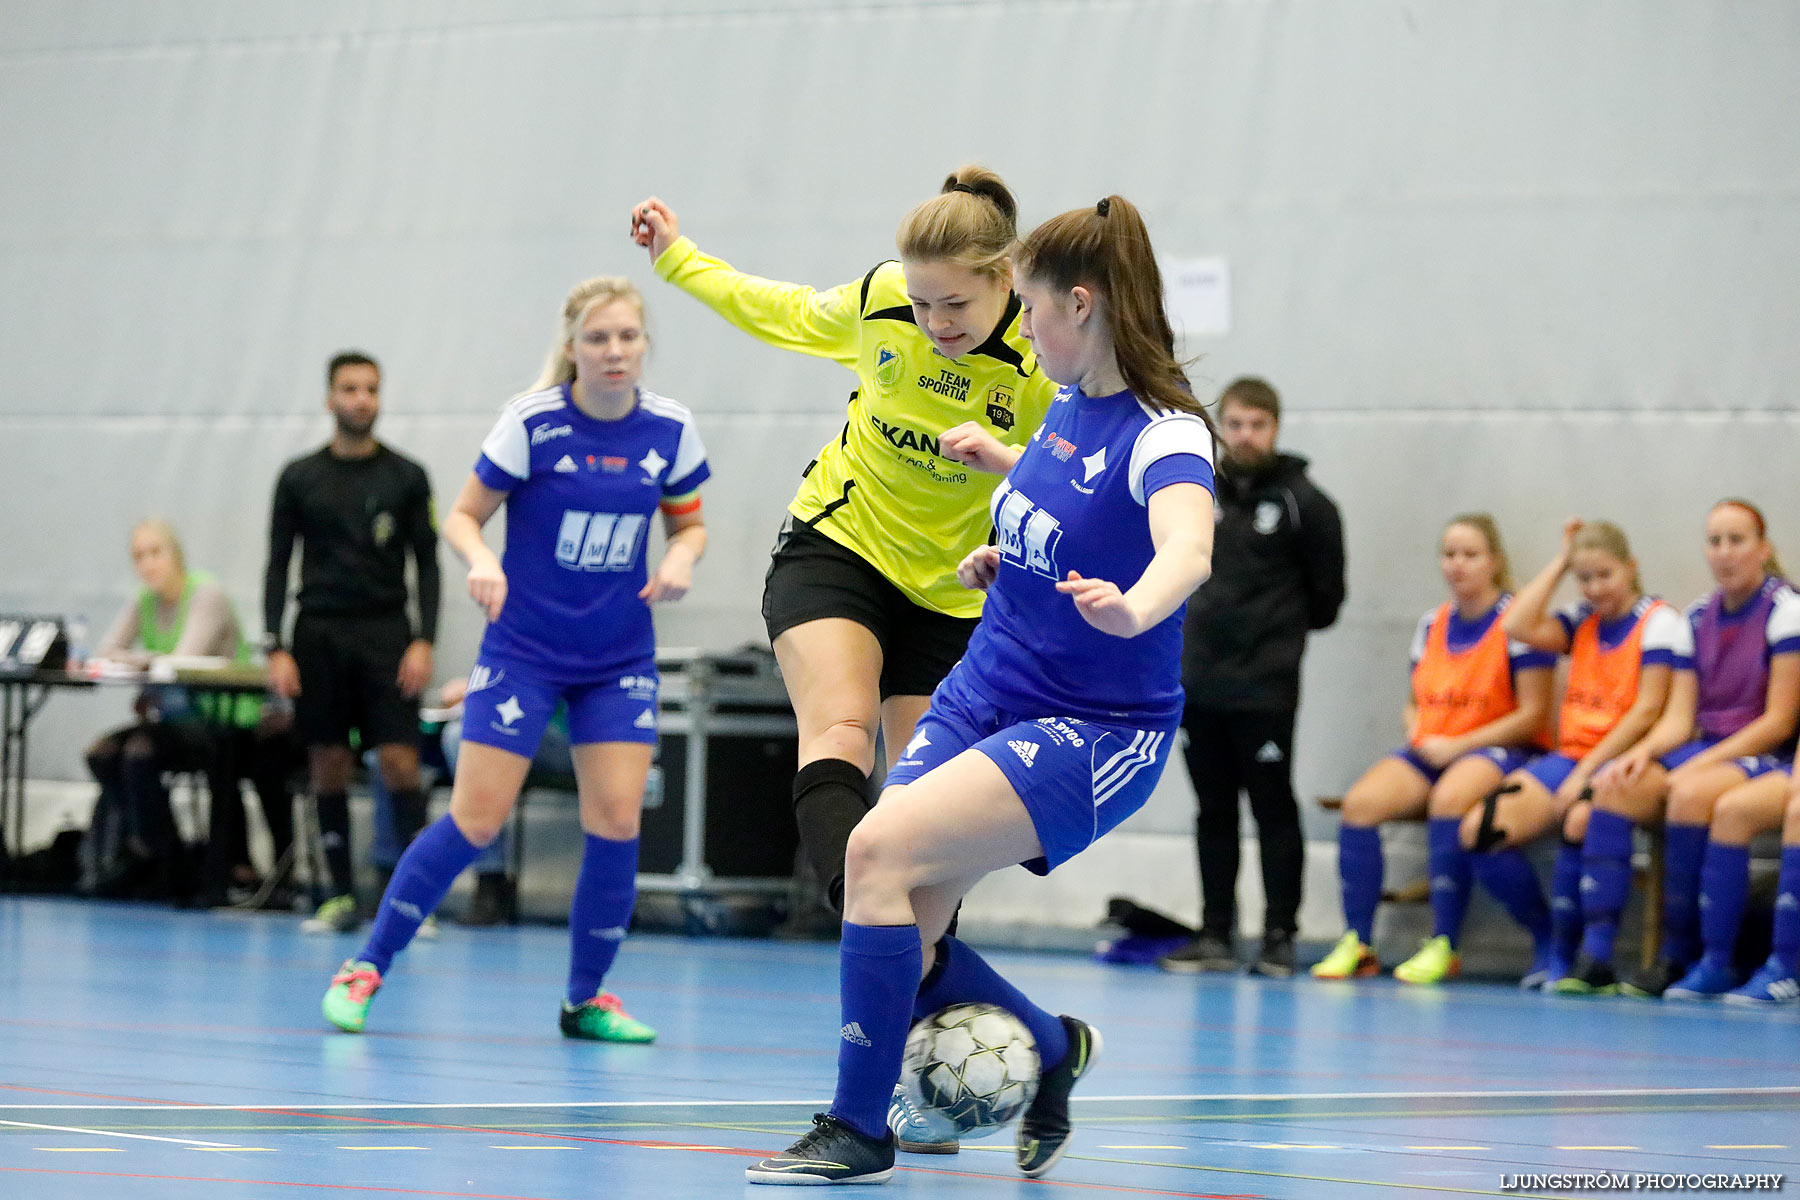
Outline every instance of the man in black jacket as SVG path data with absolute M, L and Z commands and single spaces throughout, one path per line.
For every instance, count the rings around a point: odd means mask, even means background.
M 1299 698 L 1299 667 L 1308 632 L 1331 626 L 1345 597 L 1343 528 L 1337 506 L 1305 476 L 1306 459 L 1276 451 L 1281 404 L 1274 387 L 1249 376 L 1230 383 L 1219 399 L 1219 424 L 1224 453 L 1218 480 L 1213 574 L 1188 603 L 1184 644 L 1186 760 L 1198 803 L 1196 828 L 1202 900 L 1201 931 L 1194 941 L 1160 960 L 1167 971 L 1235 970 L 1235 896 L 1239 859 L 1239 793 L 1246 792 L 1259 834 L 1264 889 L 1267 899 L 1262 949 L 1249 969 L 1278 978 L 1291 974 L 1304 862 L 1304 843 L 1290 769 L 1293 733 Z

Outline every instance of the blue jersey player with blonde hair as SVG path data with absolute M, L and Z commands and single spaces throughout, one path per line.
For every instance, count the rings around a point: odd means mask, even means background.
M 642 300 L 623 277 L 601 277 L 581 283 L 568 295 L 546 371 L 532 390 L 510 401 L 484 442 L 472 473 L 443 524 L 444 536 L 469 564 L 468 589 L 489 620 L 465 701 L 463 736 L 449 813 L 418 836 L 398 863 L 366 945 L 336 974 L 322 1004 L 326 1018 L 342 1030 L 359 1032 L 383 976 L 461 871 L 498 835 L 520 793 L 539 739 L 559 702 L 566 703 L 585 845 L 570 914 L 571 964 L 559 1027 L 568 1038 L 647 1043 L 656 1035 L 600 986 L 626 932 L 634 905 L 641 802 L 657 735 L 657 678 L 650 604 L 684 596 L 706 541 L 697 488 L 711 473 L 688 409 L 638 386 L 647 345 Z M 504 503 L 508 511 L 505 557 L 494 556 L 480 530 Z M 660 511 L 667 545 L 654 572 L 647 563 L 650 524 Z
M 1090 1069 L 1101 1046 L 1098 1032 L 1080 1020 L 1052 1015 L 1029 1000 L 946 930 L 960 897 L 988 872 L 1019 862 L 1041 875 L 1068 860 L 1144 804 L 1165 764 L 1181 717 L 1180 648 L 1185 601 L 1211 571 L 1212 431 L 1176 360 L 1149 237 L 1137 209 L 1113 195 L 1095 206 L 1052 218 L 1015 247 L 1015 285 L 1040 367 L 1062 387 L 1022 452 L 983 434 L 958 440 L 959 461 L 1007 475 L 991 501 L 998 544 L 978 547 L 957 568 L 962 584 L 987 591 L 987 604 L 963 659 L 939 685 L 876 806 L 850 836 L 840 972 L 842 1026 L 835 1100 L 794 1147 L 746 1169 L 753 1183 L 876 1183 L 893 1170 L 895 1143 L 886 1119 L 912 1018 L 961 1002 L 986 1002 L 1009 1010 L 1032 1031 L 1044 1067 L 1038 1090 L 1019 1127 L 1016 1163 L 1027 1177 L 1047 1173 L 1068 1144 L 1070 1089 Z

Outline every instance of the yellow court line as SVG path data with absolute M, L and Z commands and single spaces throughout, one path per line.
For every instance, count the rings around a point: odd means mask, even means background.
M 34 1147 L 34 1149 L 41 1152 L 62 1153 L 123 1153 L 125 1149 L 118 1147 Z
M 1707 1145 L 1707 1149 L 1730 1150 L 1767 1150 L 1786 1149 L 1790 1147 L 1780 1144 L 1746 1144 L 1742 1145 Z

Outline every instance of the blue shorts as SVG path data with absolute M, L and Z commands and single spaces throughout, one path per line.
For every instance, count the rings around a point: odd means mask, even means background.
M 886 776 L 886 786 L 908 785 L 969 748 L 995 762 L 1025 805 L 1044 855 L 1021 865 L 1043 876 L 1084 849 L 1143 806 L 1163 772 L 1178 726 L 1149 730 L 1066 717 L 1029 718 L 996 709 L 961 683 L 960 664 L 936 689 L 912 739 Z
M 598 677 L 558 678 L 538 667 L 524 665 L 483 651 L 472 671 L 464 707 L 462 740 L 499 748 L 529 758 L 533 756 L 559 700 L 568 704 L 569 742 L 574 745 L 608 742 L 656 743 L 659 679 L 653 658 Z
M 1716 765 L 1728 765 L 1737 767 L 1745 774 L 1747 782 L 1774 771 L 1789 772 L 1794 760 L 1771 754 L 1760 754 L 1738 757 Z M 1660 757 L 1659 762 L 1667 771 L 1673 771 L 1723 739 L 1702 737 L 1682 744 Z
M 1393 752 L 1391 756 L 1402 760 L 1422 774 L 1430 785 L 1435 785 L 1448 768 L 1471 758 L 1486 759 L 1498 767 L 1503 777 L 1524 766 L 1529 760 L 1533 752 L 1529 747 L 1486 747 L 1465 753 L 1444 768 L 1433 767 L 1419 756 L 1412 747 L 1404 747 Z
M 1578 760 L 1562 753 L 1554 752 L 1538 755 L 1522 769 L 1554 795 L 1578 765 Z

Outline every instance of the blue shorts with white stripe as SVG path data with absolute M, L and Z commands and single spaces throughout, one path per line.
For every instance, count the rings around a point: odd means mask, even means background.
M 1077 854 L 1144 805 L 1167 763 L 1177 726 L 1150 730 L 1061 716 L 1026 716 L 997 710 L 966 685 L 957 669 L 937 688 L 913 738 L 887 772 L 886 787 L 910 784 L 962 752 L 972 750 L 995 762 L 1023 802 L 1037 832 L 1043 856 L 1021 864 L 1043 875 Z

